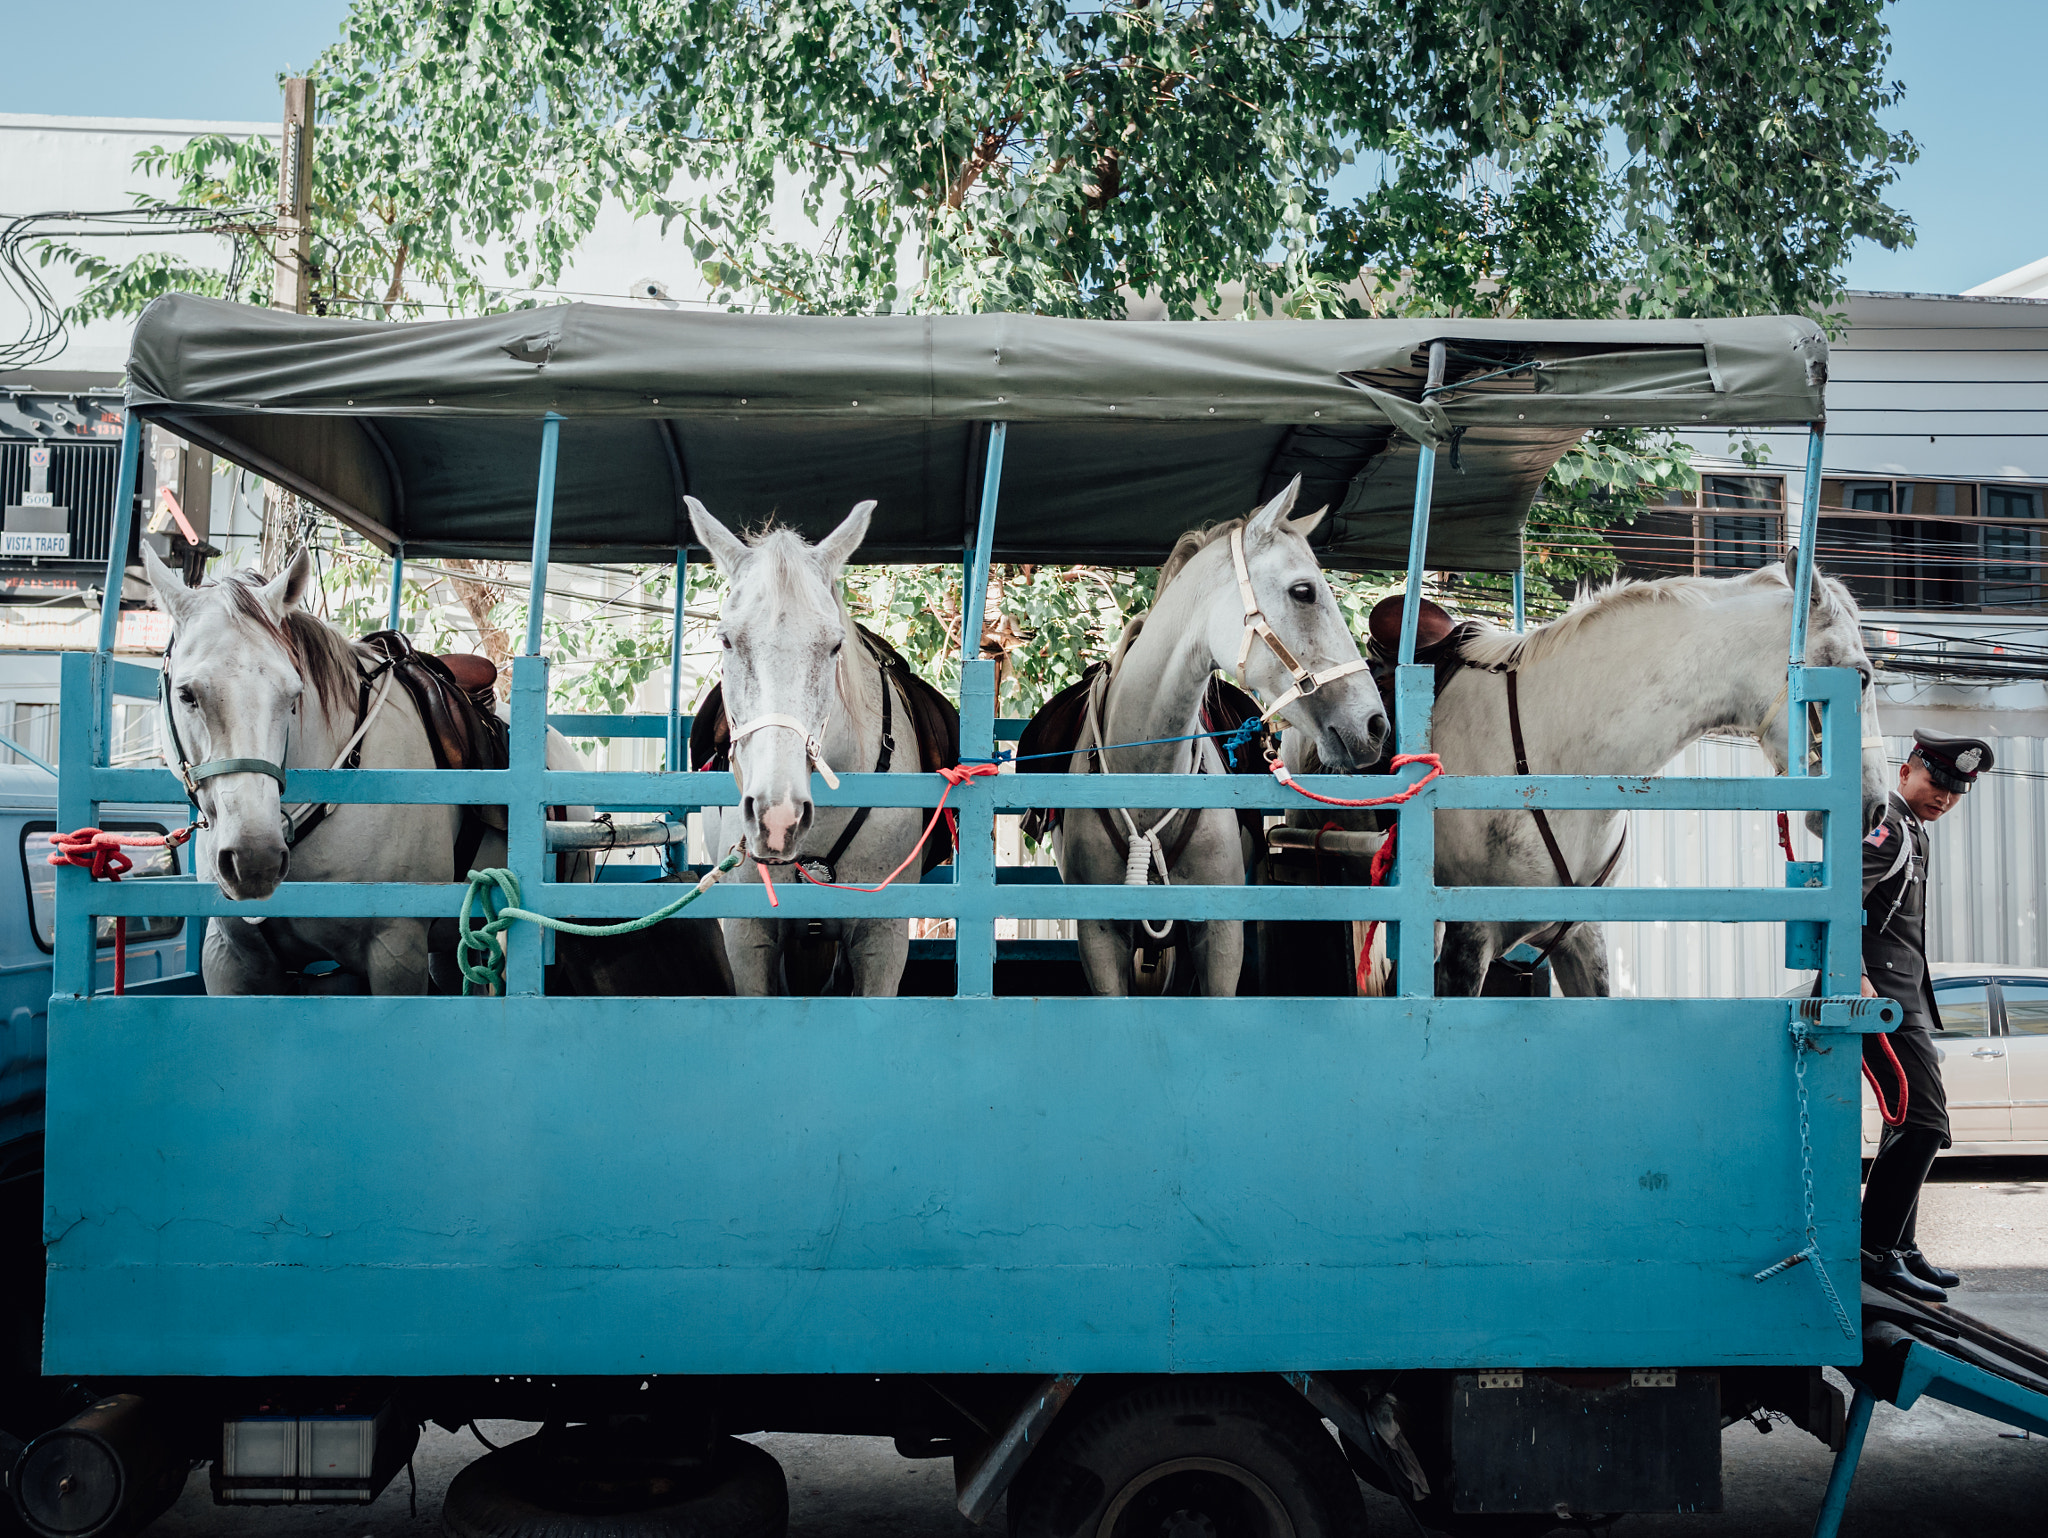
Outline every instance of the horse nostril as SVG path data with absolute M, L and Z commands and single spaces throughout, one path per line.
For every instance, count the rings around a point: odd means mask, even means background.
M 221 881 L 229 885 L 236 884 L 237 878 L 233 851 L 224 849 L 217 855 L 217 867 Z
M 755 824 L 757 820 L 756 805 L 755 798 L 751 795 L 747 795 L 742 798 L 741 809 L 743 821 L 749 824 Z
M 802 806 L 799 821 L 799 831 L 808 830 L 814 820 L 814 803 L 806 802 Z

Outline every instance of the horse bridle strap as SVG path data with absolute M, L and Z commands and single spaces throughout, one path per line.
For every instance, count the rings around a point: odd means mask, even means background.
M 766 713 L 730 730 L 728 742 L 734 750 L 744 738 L 764 729 L 779 728 L 795 732 L 803 741 L 809 762 L 830 788 L 839 789 L 839 780 L 827 761 L 816 733 L 813 729 L 794 717 L 778 713 Z M 733 767 L 736 784 L 741 778 L 736 760 Z
M 1321 671 L 1306 668 L 1278 636 L 1264 614 L 1251 582 L 1241 524 L 1230 531 L 1231 557 L 1243 607 L 1243 632 L 1235 668 L 1241 687 L 1252 689 L 1245 671 L 1254 641 L 1263 641 L 1291 677 L 1293 685 L 1265 709 L 1260 718 L 1263 725 L 1292 703 L 1343 677 L 1369 669 L 1370 663 L 1362 657 Z
M 1516 774 L 1525 777 L 1531 774 L 1520 717 L 1517 670 L 1510 669 L 1505 672 L 1508 717 Z M 1562 887 L 1578 886 L 1544 809 L 1532 806 L 1529 809 Z M 1624 822 L 1622 837 L 1590 885 L 1595 888 L 1604 886 L 1618 865 L 1627 841 L 1627 826 Z M 1535 965 L 1542 966 L 1579 921 L 1565 921 L 1541 951 Z

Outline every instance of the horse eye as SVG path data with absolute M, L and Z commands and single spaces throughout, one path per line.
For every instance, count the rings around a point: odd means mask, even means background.
M 731 650 L 733 644 L 730 635 L 725 633 L 721 632 L 719 636 L 720 646 L 726 650 Z
M 180 685 L 177 691 L 179 700 L 189 706 L 196 706 L 196 698 L 192 690 L 189 686 Z
M 1296 602 L 1307 604 L 1312 604 L 1317 600 L 1313 584 L 1303 581 L 1293 585 L 1288 589 L 1289 595 Z
M 843 648 L 843 642 L 835 642 L 831 648 L 829 655 L 834 658 L 838 657 L 841 653 Z

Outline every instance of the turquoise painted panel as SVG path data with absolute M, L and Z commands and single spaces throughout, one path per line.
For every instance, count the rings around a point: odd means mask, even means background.
M 330 1000 L 56 1000 L 50 1023 L 47 1372 L 67 1374 L 1015 1372 L 1854 1362 L 1861 1345 L 1842 1336 L 1808 1266 L 1759 1284 L 1752 1274 L 1803 1246 L 1792 1044 L 1783 1002 L 1236 1000 Z M 1809 1060 L 1821 1245 L 1839 1283 L 1854 1288 L 1859 1098 L 1853 1036 Z

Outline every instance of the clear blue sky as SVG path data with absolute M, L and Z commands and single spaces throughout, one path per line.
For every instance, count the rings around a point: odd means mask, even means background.
M 2039 0 L 1898 0 L 1889 13 L 1895 41 L 1892 75 L 1907 82 L 1908 97 L 1892 118 L 1922 143 L 1922 160 L 1905 170 L 1893 196 L 1917 221 L 1918 245 L 1897 253 L 1863 246 L 1852 259 L 1848 282 L 1858 288 L 1955 292 L 2048 254 L 2048 166 L 2039 149 L 2040 70 L 2048 54 L 2048 5 Z M 134 0 L 96 0 L 84 33 L 76 9 L 28 0 L 8 0 L 4 28 L 11 62 L 0 76 L 0 112 L 267 120 L 279 112 L 275 76 L 286 67 L 305 67 L 337 32 L 346 0 L 300 0 L 292 6 L 246 0 L 201 0 L 171 9 Z

